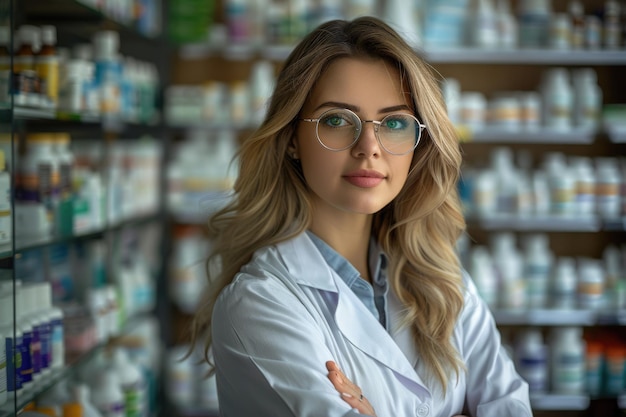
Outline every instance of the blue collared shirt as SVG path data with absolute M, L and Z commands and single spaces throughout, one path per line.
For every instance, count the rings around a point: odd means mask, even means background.
M 369 264 L 371 276 L 373 277 L 373 286 L 361 277 L 357 269 L 352 265 L 329 245 L 311 231 L 306 231 L 328 264 L 340 277 L 362 302 L 380 323 L 387 329 L 388 325 L 387 319 L 388 315 L 385 302 L 385 297 L 388 291 L 387 276 L 387 258 L 373 238 L 370 242 L 369 251 Z

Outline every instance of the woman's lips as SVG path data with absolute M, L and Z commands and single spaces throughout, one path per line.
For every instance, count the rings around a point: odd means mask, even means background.
M 351 184 L 363 188 L 369 188 L 374 187 L 381 183 L 384 179 L 384 175 L 379 172 L 370 170 L 360 170 L 349 173 L 342 177 Z

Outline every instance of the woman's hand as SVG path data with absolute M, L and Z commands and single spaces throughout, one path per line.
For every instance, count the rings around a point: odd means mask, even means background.
M 329 360 L 326 364 L 328 372 L 329 370 L 328 377 L 331 382 L 340 395 L 343 400 L 360 413 L 374 417 L 376 417 L 376 414 L 372 406 L 367 399 L 363 395 L 361 389 L 350 381 L 342 372 L 335 362 Z

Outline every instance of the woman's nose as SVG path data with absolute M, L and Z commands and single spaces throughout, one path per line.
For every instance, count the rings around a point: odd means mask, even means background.
M 362 122 L 362 129 L 359 137 L 356 143 L 351 150 L 354 156 L 361 157 L 368 157 L 378 155 L 380 155 L 381 151 L 380 145 L 378 141 L 376 131 L 378 126 L 374 123 L 370 122 Z

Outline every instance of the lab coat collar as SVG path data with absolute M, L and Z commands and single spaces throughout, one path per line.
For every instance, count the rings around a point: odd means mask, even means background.
M 342 334 L 361 350 L 393 371 L 402 384 L 421 397 L 430 396 L 429 392 L 414 368 L 417 361 L 417 354 L 410 337 L 408 329 L 404 329 L 392 337 L 380 324 L 355 295 L 327 264 L 315 245 L 307 235 L 304 233 L 289 241 L 279 244 L 278 248 L 289 271 L 295 281 L 300 285 L 311 287 L 336 294 L 332 298 L 335 303 L 335 320 Z M 390 314 L 400 314 L 399 301 L 395 300 L 390 303 Z

